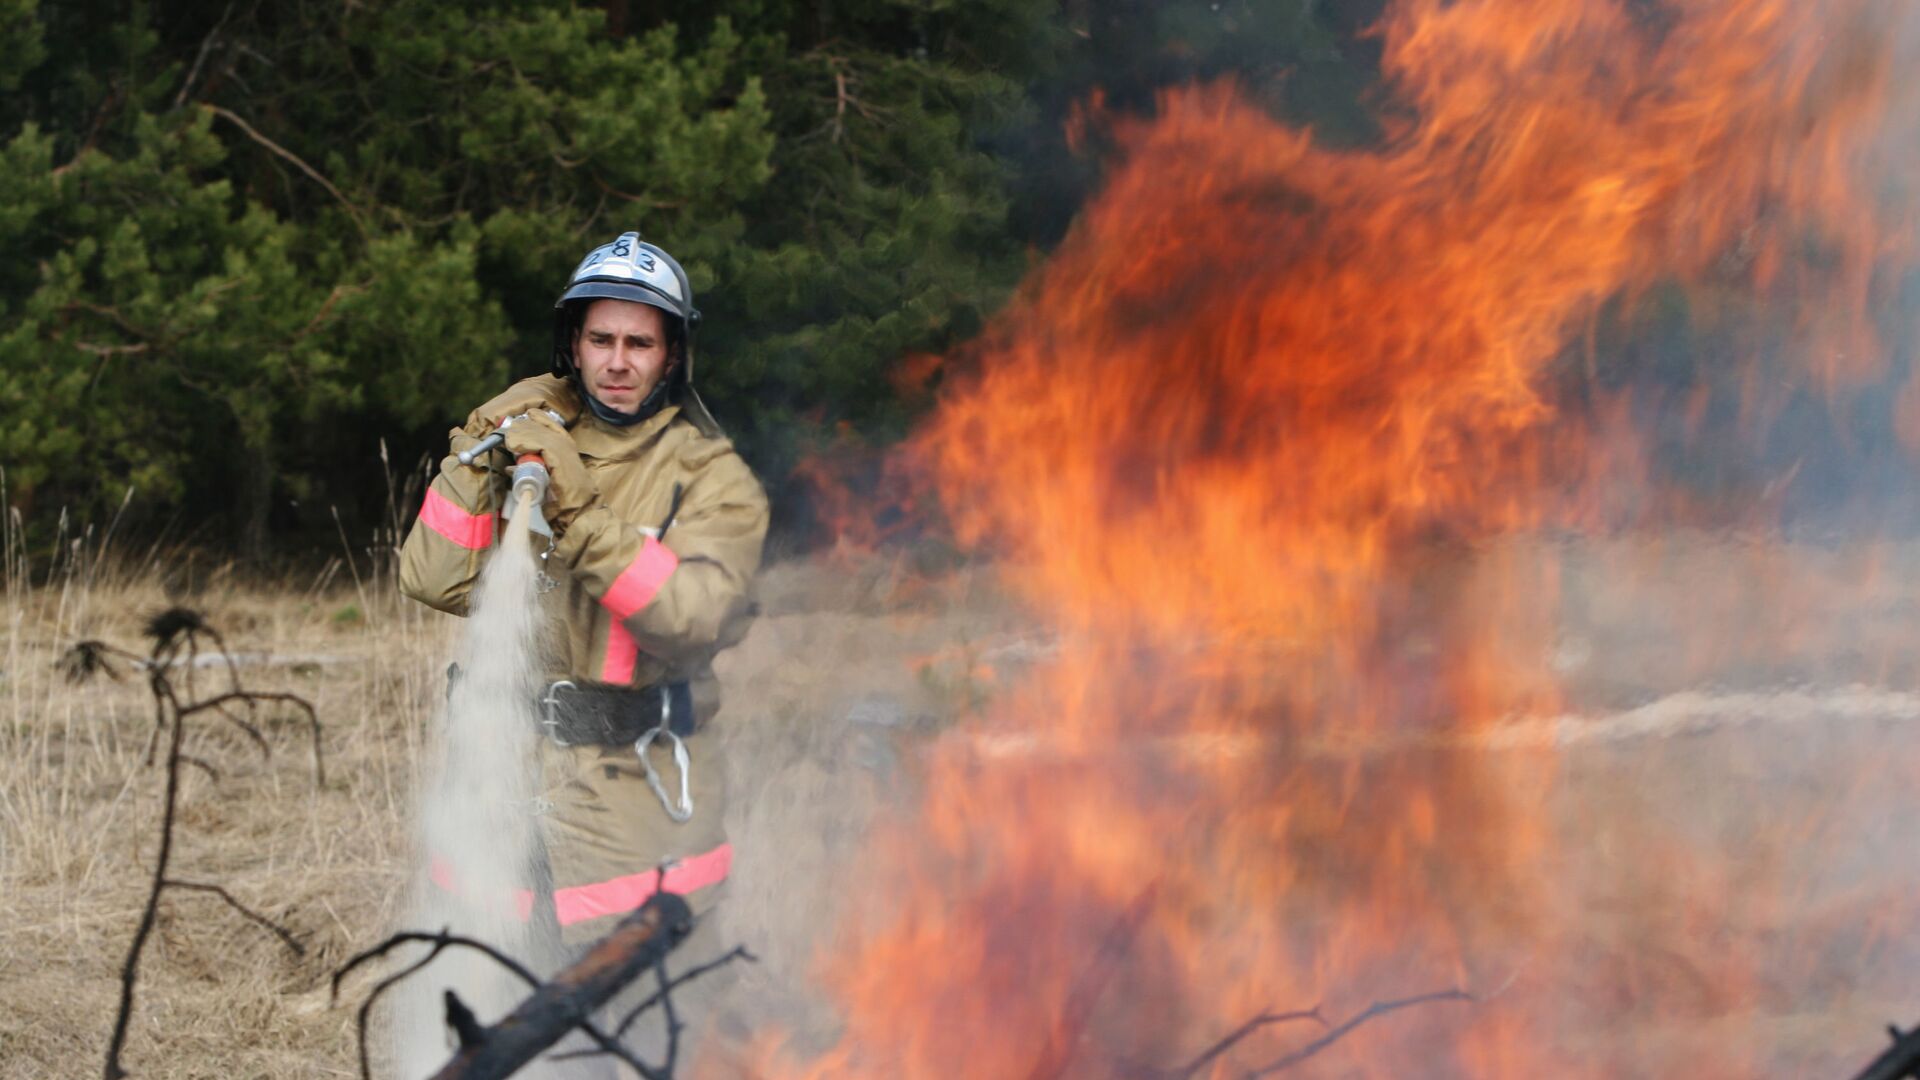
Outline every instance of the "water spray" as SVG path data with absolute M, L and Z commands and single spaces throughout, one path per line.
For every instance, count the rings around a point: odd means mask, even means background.
M 528 870 L 538 862 L 539 843 L 532 806 L 539 792 L 538 699 L 547 671 L 542 642 L 544 573 L 528 542 L 530 531 L 548 532 L 540 506 L 549 485 L 545 464 L 530 454 L 512 467 L 506 513 L 511 518 L 479 576 L 458 650 L 459 677 L 451 680 L 417 803 L 417 841 L 422 872 L 415 881 L 407 925 L 446 928 L 485 941 L 544 975 L 559 958 L 548 952 L 555 943 L 537 934 L 517 899 L 535 887 Z M 414 1077 L 432 1074 L 446 1059 L 443 991 L 453 989 L 485 1019 L 504 1015 L 526 992 L 519 980 L 477 957 L 451 956 L 437 962 L 427 977 L 395 989 L 386 1023 L 386 1075 Z

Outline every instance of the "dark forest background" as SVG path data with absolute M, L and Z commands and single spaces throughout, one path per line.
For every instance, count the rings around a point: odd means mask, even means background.
M 1383 0 L 722 0 L 718 3 L 371 0 L 207 0 L 199 3 L 0 0 L 0 470 L 30 551 L 114 516 L 123 534 L 277 562 L 360 541 L 413 508 L 393 494 L 443 452 L 446 429 L 512 379 L 545 370 L 552 300 L 580 255 L 633 227 L 686 264 L 705 318 L 696 372 L 703 392 L 774 496 L 778 539 L 791 550 L 820 535 L 804 462 L 854 457 L 898 440 L 928 396 L 901 397 L 893 373 L 970 337 L 1065 233 L 1102 174 L 1100 138 L 1068 140 L 1077 110 L 1151 113 L 1161 88 L 1220 77 L 1329 144 L 1365 146 L 1394 105 L 1381 90 L 1373 25 Z M 1788 514 L 1846 505 L 1920 524 L 1919 488 L 1894 435 L 1893 395 L 1871 388 L 1842 402 L 1783 380 L 1790 318 L 1732 294 L 1704 303 L 1674 287 L 1607 314 L 1565 372 L 1564 401 L 1631 386 L 1657 459 L 1697 491 L 1745 503 L 1786 475 Z M 1671 431 L 1663 401 L 1741 401 L 1718 383 L 1780 383 L 1759 437 L 1731 406 Z M 1920 282 L 1905 281 L 1889 317 L 1920 309 Z M 1911 370 L 1902 329 L 1892 376 Z
M 913 418 L 886 375 L 897 364 L 970 336 L 1059 238 L 1100 176 L 1098 146 L 1067 146 L 1066 120 L 1098 90 L 1111 108 L 1150 112 L 1158 87 L 1226 75 L 1329 139 L 1364 140 L 1376 52 L 1363 34 L 1379 3 L 856 0 L 569 4 L 520 0 L 205 0 L 197 3 L 0 0 L 0 447 L 7 496 L 36 544 L 49 542 L 58 520 L 100 522 L 124 508 L 120 530 L 260 556 L 294 557 L 338 543 L 334 515 L 361 536 L 385 520 L 391 481 L 444 451 L 445 429 L 511 379 L 544 370 L 552 298 L 584 250 L 632 227 L 684 261 L 705 316 L 697 373 L 706 396 L 771 490 L 788 540 L 806 536 L 811 509 L 793 466 L 827 443 L 884 446 Z

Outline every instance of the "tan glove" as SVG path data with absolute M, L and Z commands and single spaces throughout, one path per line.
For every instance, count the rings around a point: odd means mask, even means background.
M 551 409 L 570 421 L 579 415 L 580 403 L 569 385 L 545 378 L 521 380 L 474 410 L 465 431 L 477 439 L 493 433 L 503 419 L 542 409 Z
M 469 465 L 459 464 L 458 454 L 472 447 L 479 441 L 461 429 L 455 428 L 449 432 L 450 454 L 441 464 L 439 478 L 435 483 L 444 485 L 442 494 L 452 498 L 461 509 L 469 513 L 490 513 L 498 508 L 498 488 L 496 471 L 511 462 L 503 449 L 478 457 Z
M 457 455 L 472 448 L 482 440 L 462 428 L 453 428 L 449 433 L 450 451 L 457 463 Z M 497 450 L 478 458 L 470 465 L 461 467 L 483 472 L 491 470 L 503 470 L 510 463 L 503 450 Z
M 515 459 L 526 454 L 535 454 L 542 458 L 550 477 L 545 513 L 556 534 L 563 535 L 567 526 L 583 511 L 598 501 L 599 495 L 596 483 L 585 465 L 569 432 L 545 413 L 536 411 L 505 429 L 505 445 Z

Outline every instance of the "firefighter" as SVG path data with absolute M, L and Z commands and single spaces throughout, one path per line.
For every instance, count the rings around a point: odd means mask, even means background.
M 406 596 L 462 616 L 491 544 L 505 492 L 500 456 L 484 455 L 463 466 L 457 456 L 497 430 L 503 418 L 530 414 L 505 431 L 509 455 L 540 454 L 552 476 L 545 511 L 554 535 L 545 571 L 557 584 L 544 601 L 564 626 L 537 709 L 544 729 L 539 827 L 548 866 L 533 918 L 550 919 L 569 946 L 593 941 L 660 886 L 685 896 L 698 915 L 711 910 L 728 875 L 733 853 L 723 829 L 724 778 L 707 725 L 720 705 L 710 659 L 742 636 L 749 616 L 748 587 L 760 561 L 769 516 L 765 494 L 693 389 L 694 338 L 700 321 L 685 272 L 666 252 L 628 232 L 586 254 L 555 304 L 552 374 L 523 380 L 473 411 L 458 430 L 402 552 L 401 587 Z

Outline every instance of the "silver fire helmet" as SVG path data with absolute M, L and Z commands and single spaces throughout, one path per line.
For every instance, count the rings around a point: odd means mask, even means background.
M 567 378 L 576 375 L 572 339 L 582 308 L 597 299 L 618 299 L 657 307 L 673 319 L 668 334 L 678 339 L 679 362 L 670 376 L 669 399 L 679 402 L 685 415 L 707 434 L 718 436 L 723 433 L 693 387 L 694 338 L 702 317 L 694 306 L 690 283 L 684 270 L 672 256 L 654 244 L 643 241 L 637 231 L 629 231 L 587 253 L 569 279 L 569 283 L 555 303 L 553 373 Z

